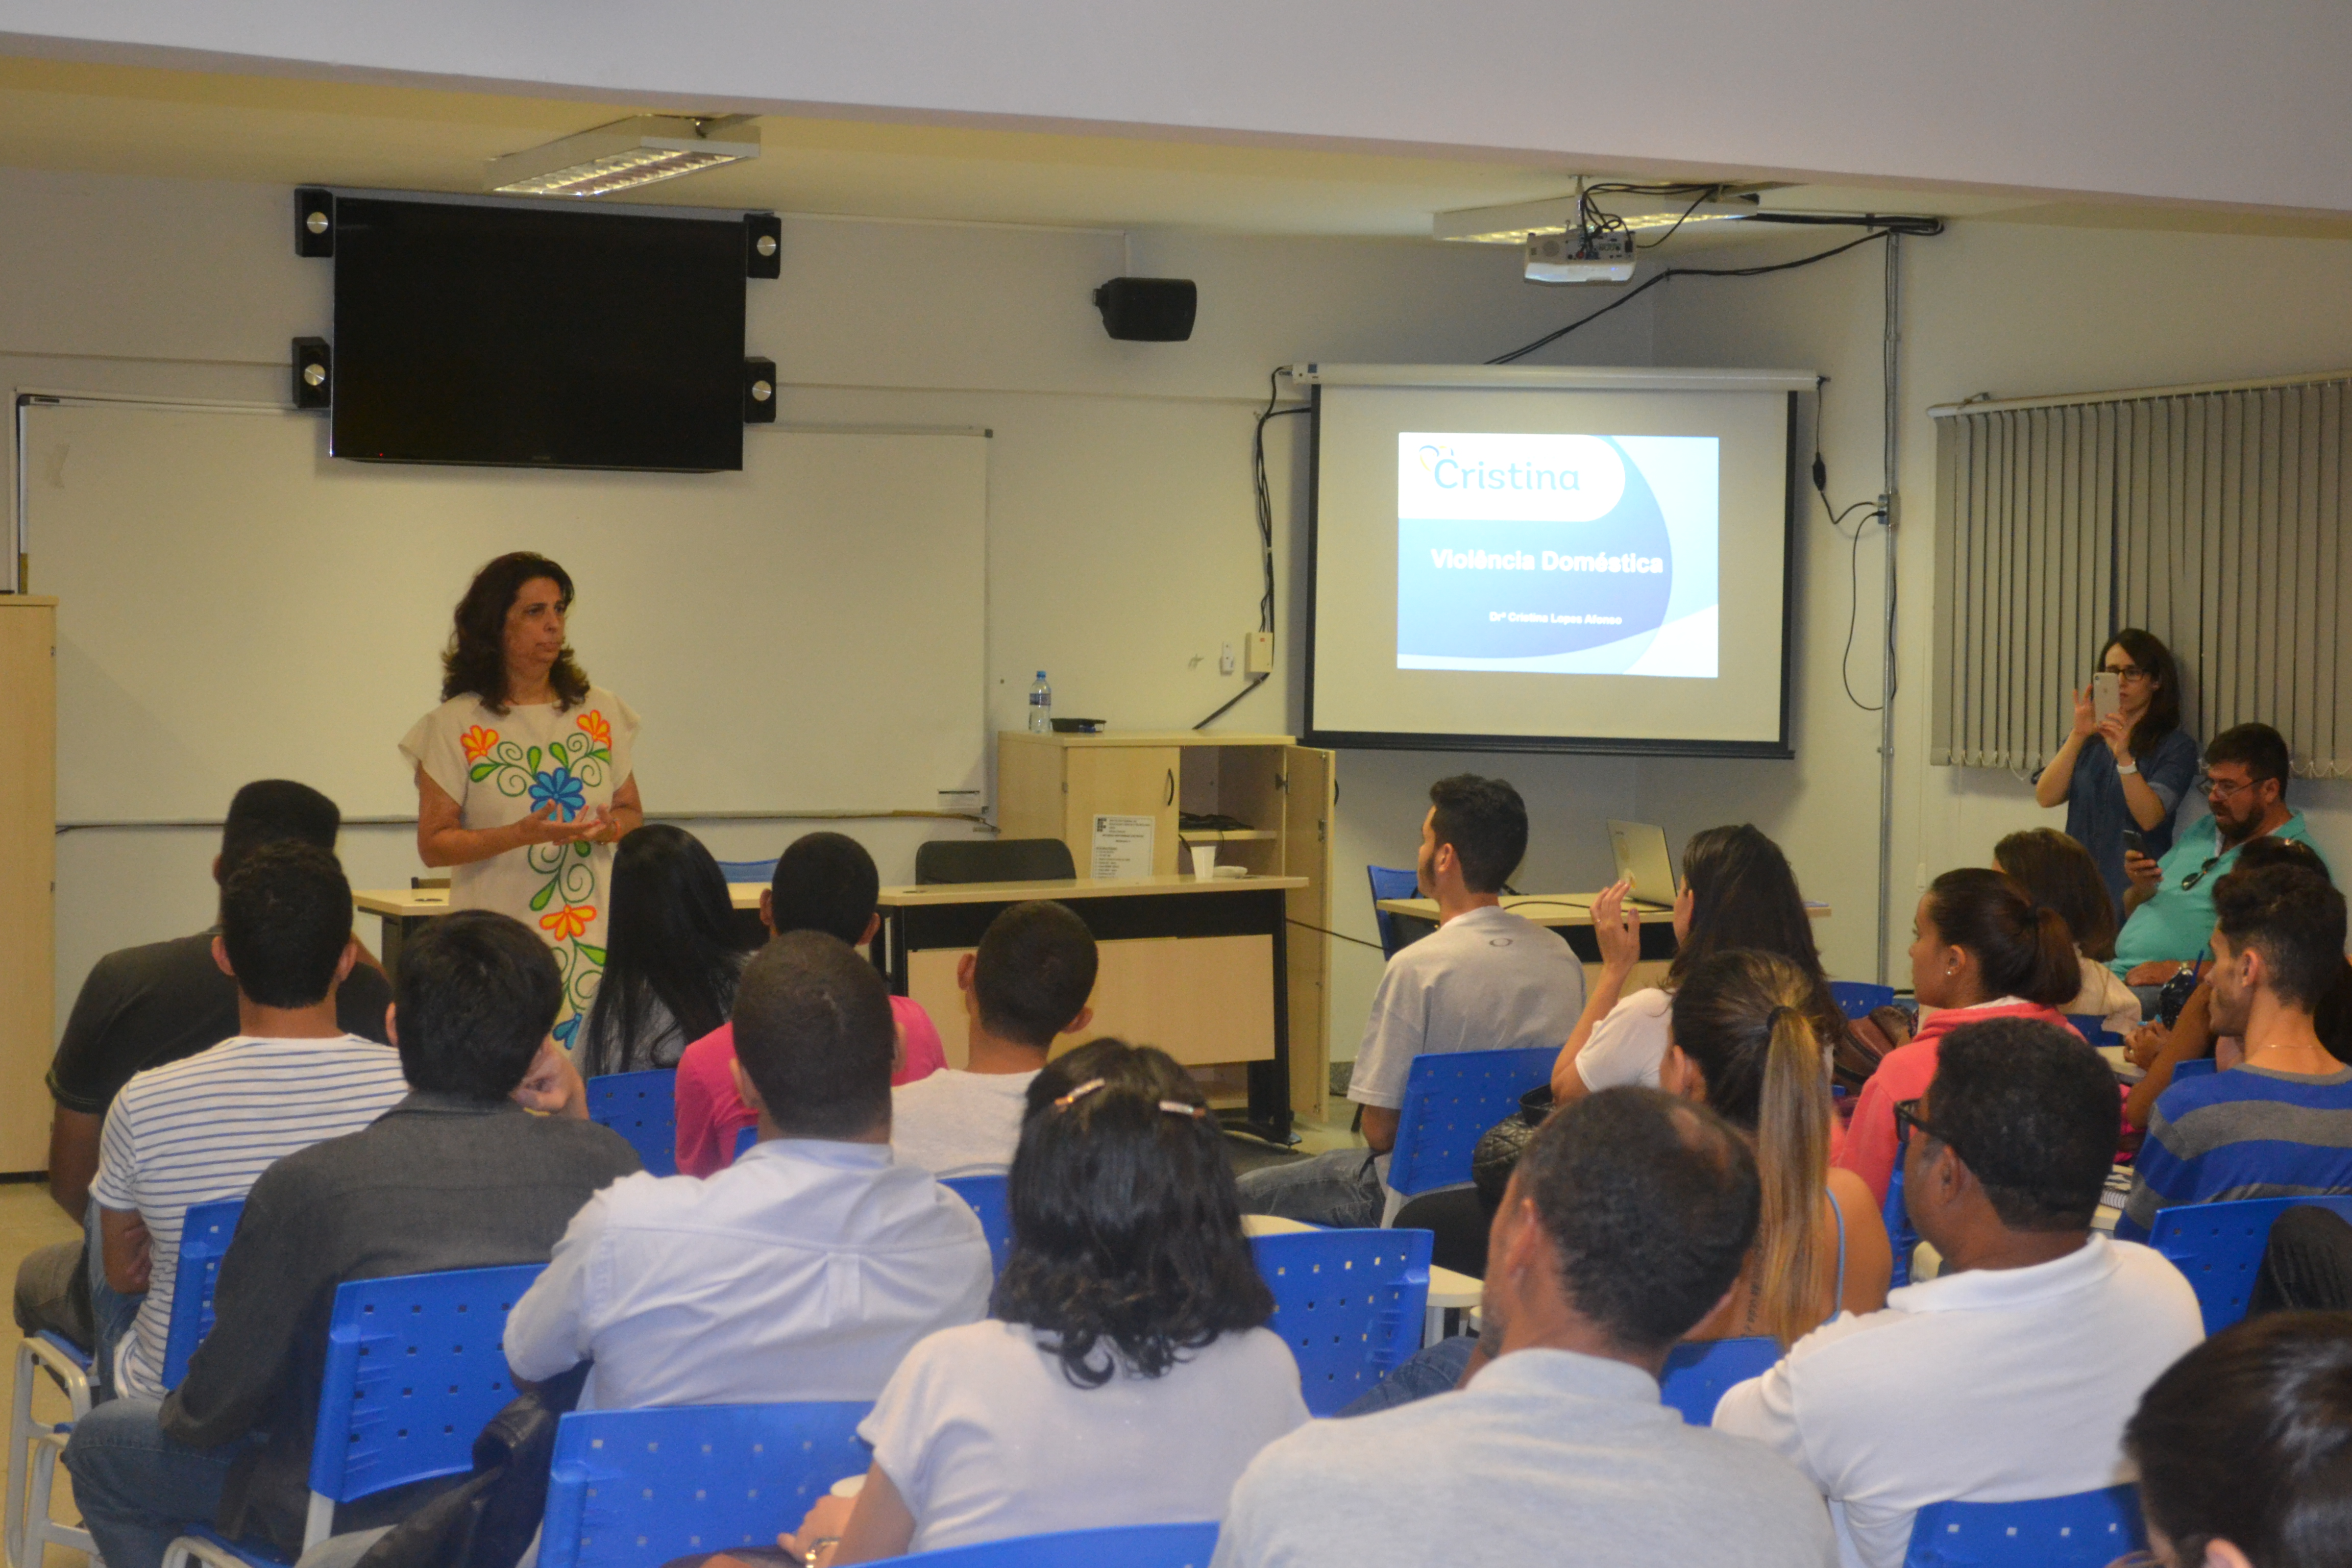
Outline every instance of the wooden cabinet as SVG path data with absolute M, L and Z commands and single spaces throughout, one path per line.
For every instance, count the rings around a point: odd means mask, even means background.
M 56 795 L 55 599 L 0 594 L 0 931 L 7 934 L 0 942 L 0 1173 L 31 1173 L 46 1169 L 50 1102 L 43 1083 L 54 1044 L 54 892 Z
M 1190 873 L 1190 847 L 1213 843 L 1219 865 L 1240 866 L 1255 874 L 1306 877 L 1308 886 L 1289 890 L 1284 985 L 1293 1110 L 1321 1120 L 1328 1092 L 1328 1031 L 1330 820 L 1335 790 L 1334 753 L 1296 745 L 1288 736 L 1145 731 L 1073 735 L 1007 731 L 999 735 L 996 807 L 999 830 L 1004 837 L 1056 837 L 1067 844 L 1080 877 L 1091 875 L 1095 816 L 1150 816 L 1153 823 L 1153 874 Z M 1187 816 L 1228 818 L 1239 826 L 1184 828 Z

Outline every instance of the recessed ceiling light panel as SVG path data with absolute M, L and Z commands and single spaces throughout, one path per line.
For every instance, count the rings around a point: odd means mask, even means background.
M 759 132 L 749 115 L 704 119 L 641 115 L 491 161 L 485 184 L 489 191 L 507 194 L 587 197 L 629 189 L 725 163 L 756 158 L 761 149 Z

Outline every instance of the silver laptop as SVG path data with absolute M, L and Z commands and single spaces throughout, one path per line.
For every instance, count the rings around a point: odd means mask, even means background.
M 1678 891 L 1664 831 L 1657 826 L 1611 819 L 1606 822 L 1619 879 L 1630 881 L 1633 889 L 1628 901 L 1643 909 L 1670 910 Z

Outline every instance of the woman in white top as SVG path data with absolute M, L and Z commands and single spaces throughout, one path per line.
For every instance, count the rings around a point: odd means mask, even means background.
M 1234 1481 L 1259 1449 L 1308 1420 L 1290 1350 L 1265 1327 L 1275 1307 L 1245 1237 L 1222 1135 L 1192 1076 L 1160 1050 L 1102 1039 L 1067 1054 L 1036 1077 L 1008 1190 L 1013 1240 L 985 1321 L 934 1333 L 913 1348 L 860 1430 L 876 1458 L 856 1500 L 822 1499 L 784 1548 L 812 1563 L 848 1563 L 1016 1536 L 1120 1525 L 1219 1520 Z
M 418 849 L 425 865 L 452 868 L 450 907 L 496 909 L 536 929 L 554 952 L 564 981 L 564 1006 L 554 1034 L 567 1048 L 595 994 L 604 962 L 614 843 L 644 822 L 631 754 L 638 716 L 610 691 L 590 684 L 564 639 L 574 585 L 562 566 L 541 555 L 517 552 L 493 560 L 479 571 L 457 606 L 444 664 L 443 702 L 416 723 L 399 744 L 419 788 Z
M 2082 988 L 2074 999 L 2061 1010 L 2071 1016 L 2101 1017 L 2108 1030 L 2122 1035 L 2139 1027 L 2143 1013 L 2138 998 L 2106 965 L 2115 955 L 2118 922 L 2114 904 L 2091 853 L 2076 840 L 2053 829 L 2045 827 L 2011 833 L 2000 840 L 1995 848 L 1996 866 L 2023 887 L 2036 903 L 2055 910 L 2067 925 L 2081 966 Z
M 1809 917 L 1789 863 L 1776 843 L 1750 824 L 1704 829 L 1686 843 L 1672 918 L 1678 948 L 1661 986 L 1622 994 L 1640 953 L 1639 916 L 1623 907 L 1629 886 L 1621 882 L 1595 898 L 1592 913 L 1595 935 L 1602 954 L 1602 972 L 1551 1072 L 1555 1103 L 1565 1103 L 1603 1089 L 1626 1085 L 1660 1086 L 1660 1067 L 1672 1038 L 1673 992 L 1697 963 L 1717 952 L 1744 949 L 1773 953 L 1789 960 L 1814 982 L 1815 996 L 1808 1016 L 1819 1038 L 1832 1049 L 1848 1037 L 1847 1023 L 1829 994 Z

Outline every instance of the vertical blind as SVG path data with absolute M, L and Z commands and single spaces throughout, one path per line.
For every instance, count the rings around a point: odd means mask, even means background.
M 2088 682 L 2107 637 L 2122 626 L 2143 626 L 2168 645 L 2182 670 L 2183 729 L 2202 740 L 2242 721 L 2267 721 L 2286 736 L 2299 776 L 2352 774 L 2352 588 L 2343 529 L 2351 504 L 2345 462 L 2351 375 L 2233 387 L 2091 395 L 1938 407 L 1937 561 L 1931 761 L 1941 765 L 2032 770 L 2056 752 L 2071 727 L 2070 690 Z

